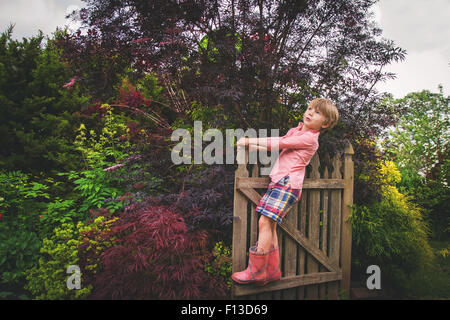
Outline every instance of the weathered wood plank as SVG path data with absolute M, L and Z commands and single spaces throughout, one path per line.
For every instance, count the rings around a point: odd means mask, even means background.
M 253 204 L 258 205 L 261 198 L 261 197 L 256 190 L 249 188 L 240 188 L 239 191 L 244 194 L 247 198 L 253 202 Z
M 322 192 L 321 198 L 322 198 L 321 204 L 322 203 L 321 226 L 321 249 L 324 254 L 327 255 L 328 237 L 327 239 L 328 231 L 328 197 L 329 191 L 325 189 Z M 327 299 L 327 284 L 320 284 L 319 287 L 319 299 Z M 329 177 L 328 172 L 328 168 L 325 168 L 324 173 L 324 179 L 327 179 Z M 323 266 L 319 266 L 319 272 L 325 271 L 325 268 Z
M 329 256 L 331 261 L 335 264 L 339 264 L 340 248 L 340 239 L 341 217 L 341 190 L 330 190 L 331 203 L 330 208 L 330 241 Z M 341 162 L 337 154 L 332 160 L 333 169 L 332 176 L 334 178 L 341 178 L 341 171 L 340 173 Z M 338 299 L 339 283 L 335 282 L 328 285 L 328 295 L 330 299 L 334 300 Z
M 320 273 L 299 275 L 288 277 L 283 278 L 278 281 L 270 283 L 264 286 L 246 285 L 235 285 L 235 296 L 243 296 L 258 293 L 271 291 L 288 289 L 293 288 L 300 286 L 304 286 L 308 285 L 340 280 L 342 278 L 342 274 L 337 272 L 324 272 Z
M 255 209 L 257 204 L 252 201 L 250 207 L 251 207 L 250 218 L 250 246 L 255 245 L 258 240 L 258 234 L 259 216 Z M 253 296 L 253 300 L 269 300 L 273 297 L 271 292 L 261 292 L 263 293 L 258 293 Z M 259 164 L 253 164 L 251 171 L 251 179 L 259 179 Z M 260 197 L 259 193 L 257 197 Z
M 258 230 L 258 214 L 255 209 L 257 204 L 256 205 L 253 201 L 251 205 L 250 220 L 250 247 L 256 244 L 257 240 Z M 252 178 L 258 178 L 259 168 L 258 164 L 254 164 L 252 168 L 252 170 L 251 174 Z
M 237 182 L 237 187 L 240 188 L 267 188 L 270 182 L 270 177 L 260 177 L 250 178 L 240 177 L 236 180 Z
M 319 248 L 320 226 L 320 190 L 310 190 L 309 205 L 308 239 L 311 245 L 316 249 L 321 252 Z M 320 179 L 319 166 L 320 164 L 318 155 L 316 153 L 311 160 L 310 164 L 312 168 L 311 173 L 311 179 Z M 316 261 L 311 255 L 307 255 L 307 274 L 319 272 L 319 266 Z M 318 289 L 318 285 L 313 285 L 313 284 L 308 287 L 307 292 L 306 299 L 311 300 L 315 300 L 319 299 Z M 308 253 L 310 252 L 308 249 Z
M 286 237 L 284 243 L 284 272 L 283 276 L 286 277 L 295 276 L 297 269 L 297 243 L 291 237 Z M 298 209 L 297 203 L 295 203 L 290 211 L 286 215 L 285 219 L 295 226 L 297 225 L 297 221 Z M 283 299 L 287 299 L 292 300 L 296 299 L 296 288 L 284 290 L 283 295 Z
M 345 187 L 345 183 L 343 179 L 305 179 L 303 185 L 303 189 L 342 189 Z M 250 178 L 252 177 L 238 177 L 236 181 L 237 181 L 237 188 L 267 188 L 270 182 L 270 178 L 266 177 Z
M 233 233 L 232 244 L 232 273 L 244 270 L 246 267 L 246 258 L 247 226 L 247 200 L 245 196 L 238 192 L 236 180 L 239 177 L 247 177 L 249 173 L 247 171 L 245 163 L 239 165 L 235 172 L 234 199 Z M 232 285 L 232 297 L 236 296 L 235 287 L 236 286 Z
M 341 288 L 350 296 L 350 283 L 351 261 L 352 233 L 351 225 L 348 221 L 348 218 L 351 212 L 350 206 L 353 205 L 354 172 L 354 164 L 352 158 L 354 152 L 352 147 L 349 143 L 346 147 L 344 154 L 344 178 L 346 186 L 343 192 L 343 198 L 342 217 L 341 224 L 342 228 L 341 235 L 341 264 L 343 276 L 341 283 Z
M 284 251 L 283 244 L 283 237 L 285 236 L 281 228 L 277 226 L 277 232 L 278 244 L 280 255 L 280 268 L 282 267 L 281 263 L 283 262 L 281 260 L 283 256 L 283 249 Z M 272 295 L 274 300 L 282 300 L 282 296 L 283 290 L 275 290 Z
M 299 225 L 297 228 L 300 232 L 303 236 L 306 232 L 306 203 L 307 205 L 306 198 L 306 193 L 309 191 L 302 191 L 302 193 L 299 206 L 300 210 L 299 220 Z M 305 274 L 306 251 L 300 244 L 298 251 L 299 265 L 298 275 L 301 275 Z M 303 300 L 305 296 L 305 286 L 300 286 L 297 290 L 297 296 L 299 300 Z

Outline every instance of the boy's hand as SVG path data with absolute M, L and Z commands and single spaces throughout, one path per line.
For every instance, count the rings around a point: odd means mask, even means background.
M 237 142 L 237 146 L 240 147 L 246 147 L 248 144 L 248 139 L 246 138 L 240 138 Z

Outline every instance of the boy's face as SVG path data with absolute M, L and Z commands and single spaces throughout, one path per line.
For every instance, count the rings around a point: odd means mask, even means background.
M 304 125 L 308 128 L 316 130 L 320 130 L 329 126 L 329 124 L 326 124 L 326 119 L 324 115 L 317 109 L 313 108 L 309 105 L 308 107 L 304 114 L 303 121 Z

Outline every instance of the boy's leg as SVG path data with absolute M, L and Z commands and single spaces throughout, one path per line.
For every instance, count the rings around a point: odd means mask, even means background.
M 259 223 L 258 245 L 255 251 L 255 247 L 250 248 L 249 253 L 249 261 L 247 269 L 240 272 L 236 272 L 232 274 L 232 279 L 239 284 L 245 284 L 254 283 L 258 285 L 264 285 L 270 282 L 278 280 L 281 278 L 281 274 L 279 260 L 279 254 L 276 233 L 276 221 L 263 215 L 260 216 Z M 276 245 L 275 250 L 273 247 L 275 243 Z
M 272 226 L 272 238 L 273 246 L 274 248 L 278 248 L 278 240 L 276 228 L 277 228 L 277 223 L 273 223 Z
M 276 222 L 272 219 L 264 215 L 260 215 L 259 224 L 258 247 L 258 251 L 266 251 L 270 250 L 275 242 L 277 245 L 276 230 Z M 275 234 L 275 239 L 274 237 Z

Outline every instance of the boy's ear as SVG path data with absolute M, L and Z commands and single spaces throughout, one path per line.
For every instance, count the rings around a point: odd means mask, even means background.
M 327 122 L 326 122 L 323 124 L 322 124 L 321 128 L 323 129 L 328 128 L 331 124 L 331 122 L 329 121 Z

